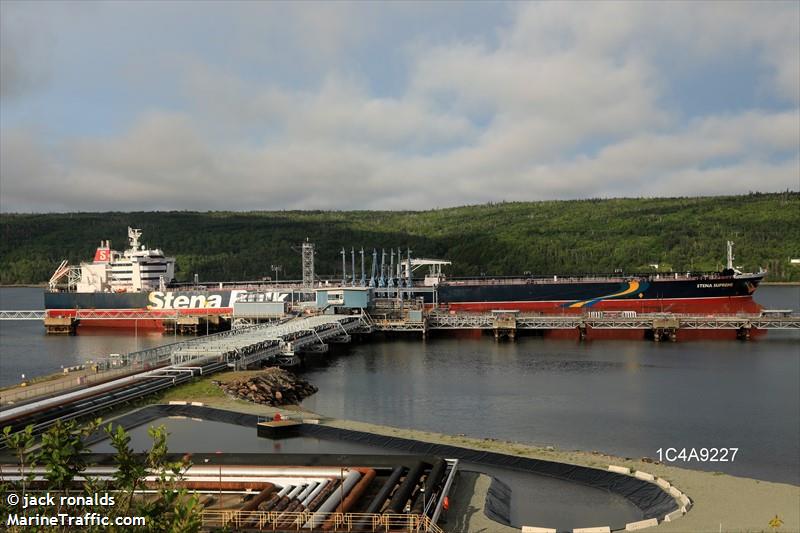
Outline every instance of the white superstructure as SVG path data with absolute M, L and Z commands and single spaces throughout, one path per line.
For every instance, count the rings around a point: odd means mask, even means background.
M 77 283 L 77 292 L 133 292 L 152 291 L 161 289 L 174 278 L 175 258 L 165 257 L 161 249 L 149 249 L 140 244 L 141 230 L 128 227 L 128 234 L 130 247 L 122 253 L 111 249 L 110 241 L 101 241 L 92 262 L 82 262 L 80 266 L 80 279 Z

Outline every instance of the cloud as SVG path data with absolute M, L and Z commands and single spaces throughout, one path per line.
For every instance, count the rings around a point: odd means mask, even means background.
M 18 9 L 18 4 L 11 2 L 1 2 L 0 7 L 0 101 L 7 101 L 19 98 L 42 87 L 47 81 L 47 75 L 49 59 L 44 49 L 48 43 L 46 36 L 38 32 L 25 31 L 27 26 L 35 25 L 34 21 L 29 18 L 25 12 Z
M 800 7 L 792 3 L 736 4 L 699 3 L 686 10 L 675 4 L 611 2 L 575 4 L 546 2 L 510 5 L 507 22 L 477 34 L 478 22 L 464 23 L 465 30 L 444 36 L 414 20 L 413 12 L 393 5 L 389 13 L 355 4 L 325 6 L 238 4 L 229 13 L 205 8 L 178 30 L 180 43 L 155 32 L 146 49 L 165 48 L 150 61 L 126 58 L 127 75 L 103 80 L 122 84 L 118 103 L 135 106 L 112 126 L 81 130 L 79 123 L 58 135 L 26 114 L 24 120 L 1 115 L 0 211 L 147 209 L 409 209 L 509 200 L 619 196 L 725 194 L 800 188 L 800 116 L 798 83 Z M 733 59 L 753 62 L 759 78 L 735 80 L 752 89 L 752 100 L 725 106 L 723 91 L 713 112 L 691 107 L 693 95 L 676 90 L 677 76 L 700 76 L 698 83 L 720 83 L 701 74 Z M 220 31 L 233 34 L 233 42 L 217 47 L 186 41 L 217 17 Z M 174 4 L 159 4 L 158 25 L 168 28 L 185 13 Z M 390 57 L 403 71 L 389 91 L 377 89 Z M 131 36 L 147 16 L 126 3 Z M 299 78 L 284 74 L 292 60 L 313 76 Z M 114 17 L 113 5 L 81 17 Z M 19 118 L 21 107 L 4 99 L 2 108 Z M 285 35 L 285 52 L 268 48 Z M 104 66 L 114 58 L 97 56 Z

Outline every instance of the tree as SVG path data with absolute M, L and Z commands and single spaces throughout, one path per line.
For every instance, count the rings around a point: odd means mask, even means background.
M 10 425 L 3 428 L 3 441 L 7 447 L 13 451 L 17 457 L 20 468 L 21 485 L 23 498 L 26 492 L 26 482 L 25 467 L 27 463 L 32 469 L 35 465 L 35 458 L 28 463 L 28 459 L 35 440 L 33 433 L 33 426 L 29 425 L 22 431 L 12 434 Z

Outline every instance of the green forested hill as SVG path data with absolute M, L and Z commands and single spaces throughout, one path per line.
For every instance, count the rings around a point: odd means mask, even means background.
M 100 239 L 110 239 L 117 250 L 127 246 L 127 226 L 143 228 L 143 242 L 178 258 L 178 280 L 189 280 L 194 272 L 204 281 L 255 279 L 271 275 L 270 264 L 283 264 L 282 278 L 300 278 L 299 243 L 307 237 L 317 245 L 317 273 L 332 274 L 341 272 L 340 247 L 351 248 L 411 247 L 412 255 L 452 259 L 451 275 L 488 275 L 610 272 L 620 267 L 628 272 L 648 272 L 652 263 L 659 263 L 661 270 L 717 270 L 725 263 L 725 240 L 736 241 L 736 264 L 747 270 L 768 267 L 770 281 L 800 280 L 800 266 L 790 266 L 789 257 L 800 258 L 800 192 L 723 197 L 557 201 L 491 204 L 425 211 L 387 211 L 175 212 L 36 214 L 0 214 L 0 284 L 45 282 L 62 258 L 74 264 L 91 259 Z

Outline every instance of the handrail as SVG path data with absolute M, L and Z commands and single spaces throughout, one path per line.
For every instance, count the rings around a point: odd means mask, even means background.
M 313 518 L 315 523 L 330 523 L 336 525 L 336 531 L 365 531 L 378 532 L 397 531 L 439 533 L 444 533 L 443 529 L 433 522 L 429 517 L 416 514 L 388 514 L 297 511 L 293 512 L 281 511 L 251 511 L 204 509 L 201 513 L 202 528 L 223 528 L 227 526 L 241 527 L 246 525 L 248 529 L 269 530 L 299 530 Z

